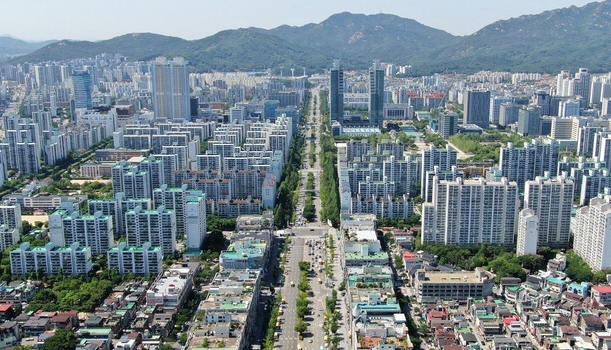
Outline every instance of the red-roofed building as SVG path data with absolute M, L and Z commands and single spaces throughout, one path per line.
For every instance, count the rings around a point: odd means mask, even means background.
M 519 321 L 519 316 L 517 315 L 511 315 L 509 316 L 503 317 L 503 321 L 505 324 L 509 324 L 515 321 Z
M 370 349 L 377 346 L 382 340 L 382 338 L 376 337 L 366 337 L 366 336 L 361 339 L 361 344 L 360 344 L 362 348 Z
M 15 314 L 14 309 L 12 304 L 0 304 L 0 320 L 9 320 L 15 317 Z
M 429 321 L 434 320 L 432 319 L 448 320 L 448 316 L 446 312 L 444 311 L 430 311 L 426 316 L 426 320 Z
M 463 350 L 466 348 L 462 345 L 447 345 L 442 347 L 443 350 Z
M 414 252 L 406 250 L 402 251 L 402 258 L 404 265 L 405 269 L 408 271 L 415 267 L 420 267 L 418 266 L 422 264 L 422 259 Z
M 598 286 L 593 286 L 591 289 L 591 297 L 595 300 L 601 304 L 606 305 L 611 305 L 611 286 L 609 285 L 596 285 Z
M 70 330 L 78 326 L 79 323 L 78 318 L 78 311 L 70 311 L 68 312 L 63 312 L 59 313 L 51 318 L 51 324 L 54 329 L 65 329 Z

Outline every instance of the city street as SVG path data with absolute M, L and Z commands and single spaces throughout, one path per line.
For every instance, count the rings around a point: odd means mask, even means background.
M 337 238 L 337 230 L 329 226 L 320 219 L 321 204 L 320 197 L 320 140 L 321 123 L 319 93 L 319 89 L 312 89 L 311 107 L 308 119 L 301 131 L 306 137 L 305 149 L 302 169 L 300 170 L 301 182 L 299 197 L 296 209 L 297 217 L 294 227 L 288 229 L 292 234 L 285 272 L 285 283 L 281 290 L 283 298 L 287 302 L 283 306 L 286 312 L 280 317 L 282 331 L 276 344 L 276 348 L 290 349 L 319 350 L 325 343 L 323 326 L 326 305 L 325 301 L 327 296 L 331 296 L 333 286 L 338 287 L 342 280 L 342 266 L 340 245 L 336 239 L 336 246 L 335 257 L 325 256 L 325 252 L 329 254 L 329 250 L 325 248 L 328 235 Z M 298 265 L 300 261 L 310 262 L 312 268 L 308 274 L 308 278 L 311 289 L 309 311 L 304 320 L 308 325 L 308 329 L 303 335 L 303 340 L 299 341 L 299 334 L 293 330 L 298 319 L 295 311 L 300 274 Z M 315 206 L 316 216 L 311 222 L 307 222 L 302 215 L 307 191 L 306 186 L 308 173 L 312 173 L 314 177 L 313 201 Z M 313 140 L 315 146 L 316 160 L 311 167 L 309 161 L 310 153 L 310 136 L 313 132 L 315 136 Z M 327 258 L 332 269 L 333 279 L 328 281 L 324 269 L 324 263 Z M 342 340 L 346 340 L 347 329 L 343 324 L 346 320 L 340 320 L 342 325 L 337 334 Z M 342 317 L 346 316 L 346 308 L 345 301 L 340 297 L 339 306 Z M 340 342 L 340 348 L 348 349 L 347 344 Z M 294 288 L 291 282 L 295 283 Z

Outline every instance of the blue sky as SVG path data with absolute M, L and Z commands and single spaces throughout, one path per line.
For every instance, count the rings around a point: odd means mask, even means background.
M 345 12 L 373 14 L 382 12 L 416 20 L 426 25 L 447 31 L 455 35 L 468 35 L 497 20 L 515 17 L 526 14 L 536 14 L 544 11 L 573 5 L 582 6 L 593 1 L 587 0 L 377 0 L 249 0 L 61 0 L 1 0 L 0 5 L 0 35 L 7 34 L 25 40 L 67 39 L 88 40 L 103 40 L 127 33 L 149 32 L 180 37 L 191 40 L 206 37 L 222 30 L 254 26 L 268 29 L 284 24 L 299 26 L 309 23 L 319 23 L 334 13 Z

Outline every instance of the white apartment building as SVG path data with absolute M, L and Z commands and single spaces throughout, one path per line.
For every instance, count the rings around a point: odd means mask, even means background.
M 569 243 L 570 233 L 570 223 L 574 185 L 572 180 L 559 176 L 555 178 L 546 178 L 538 176 L 533 180 L 527 181 L 525 185 L 524 200 L 524 209 L 532 208 L 539 219 L 539 230 L 538 245 L 559 248 L 567 248 Z
M 113 221 L 111 216 L 105 215 L 100 211 L 96 212 L 92 215 L 81 215 L 76 211 L 72 211 L 65 209 L 59 209 L 49 215 L 49 232 L 51 241 L 58 247 L 64 247 L 69 246 L 76 242 L 91 248 L 91 253 L 95 256 L 106 253 L 107 250 L 114 245 L 113 230 Z
M 9 204 L 8 201 L 0 202 L 0 225 L 6 225 L 8 229 L 16 228 L 20 232 L 22 228 L 21 207 L 19 204 Z
M 81 246 L 76 242 L 67 247 L 58 247 L 52 242 L 47 243 L 46 247 L 31 247 L 29 242 L 23 242 L 21 246 L 10 253 L 10 262 L 12 275 L 22 275 L 32 271 L 36 272 L 41 271 L 45 274 L 58 274 L 79 275 L 88 274 L 92 267 L 92 263 L 91 259 L 92 255 L 91 248 L 87 247 Z
M 16 228 L 11 228 L 6 225 L 0 225 L 0 252 L 1 252 L 19 242 L 20 237 L 19 236 L 19 230 Z
M 464 180 L 460 177 L 453 181 L 439 180 L 435 176 L 433 187 L 433 195 L 432 202 L 423 204 L 422 244 L 433 243 L 451 245 L 473 245 L 486 243 L 500 245 L 513 246 L 515 229 L 519 205 L 518 188 L 516 183 L 503 178 L 498 182 L 488 182 L 481 178 L 470 180 Z
M 519 256 L 533 254 L 537 253 L 539 222 L 539 220 L 533 209 L 524 209 L 519 212 L 518 219 L 517 240 L 516 255 Z
M 173 254 L 176 249 L 176 214 L 174 210 L 167 209 L 163 206 L 160 206 L 156 209 L 149 210 L 138 207 L 132 210 L 128 210 L 125 215 L 127 242 L 129 246 L 142 247 L 145 242 L 150 242 L 152 246 L 161 247 L 164 254 Z
M 145 242 L 142 247 L 128 247 L 125 242 L 121 242 L 119 245 L 108 250 L 107 255 L 108 268 L 117 271 L 121 274 L 131 273 L 137 275 L 158 275 L 162 270 L 163 251 L 158 247 L 153 247 L 149 242 Z
M 200 192 L 201 193 L 194 193 L 188 194 L 185 198 L 184 218 L 185 222 L 185 233 L 187 244 L 187 249 L 200 250 L 206 236 L 207 228 L 207 224 L 206 219 L 207 215 L 206 206 L 206 195 Z
M 420 179 L 426 179 L 426 171 L 434 171 L 436 166 L 438 166 L 439 171 L 450 171 L 453 166 L 457 164 L 457 151 L 453 149 L 450 145 L 446 145 L 446 149 L 436 149 L 432 144 L 429 149 L 422 150 L 421 175 Z M 424 197 L 426 189 L 423 185 L 421 191 L 421 196 Z
M 591 199 L 589 206 L 583 207 L 578 210 L 571 227 L 574 237 L 574 241 L 573 250 L 591 267 L 593 271 L 599 271 L 611 268 L 611 199 L 608 195 L 603 198 L 599 197 Z
M 515 181 L 522 192 L 526 181 L 532 180 L 537 176 L 542 176 L 547 172 L 552 175 L 556 174 L 559 157 L 560 146 L 557 142 L 549 139 L 542 142 L 536 139 L 529 143 L 525 143 L 523 147 L 515 147 L 511 142 L 505 147 L 501 148 L 499 168 L 503 177 L 505 177 L 510 181 Z

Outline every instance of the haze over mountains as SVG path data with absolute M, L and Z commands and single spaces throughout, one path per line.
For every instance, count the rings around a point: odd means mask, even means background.
M 495 22 L 468 36 L 454 36 L 444 31 L 426 26 L 416 21 L 386 14 L 369 15 L 342 13 L 333 15 L 321 23 L 294 27 L 285 25 L 269 30 L 257 28 L 226 30 L 202 39 L 190 41 L 179 38 L 147 33 L 129 34 L 98 42 L 62 40 L 37 49 L 31 46 L 28 54 L 15 58 L 12 62 L 32 62 L 90 57 L 100 53 L 120 53 L 134 60 L 148 60 L 160 55 L 186 57 L 197 71 L 262 70 L 268 68 L 283 69 L 304 67 L 317 70 L 327 69 L 335 58 L 341 59 L 346 68 L 362 69 L 368 67 L 374 58 L 402 65 L 413 65 L 414 73 L 425 74 L 433 72 L 470 72 L 485 69 L 496 70 L 554 72 L 563 69 L 574 69 L 581 65 L 593 71 L 611 71 L 611 61 L 607 57 L 611 49 L 611 0 L 589 4 L 582 7 L 569 7 Z M 0 38 L 0 54 L 18 54 L 4 49 L 5 38 Z

